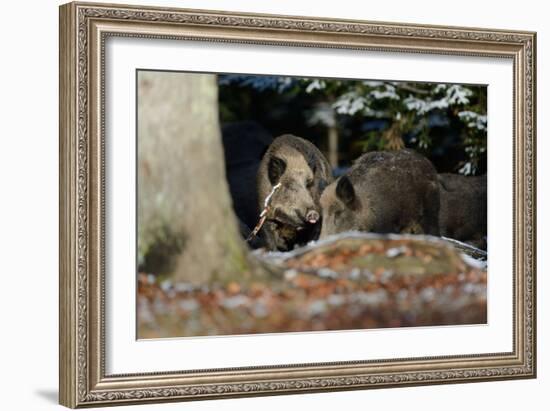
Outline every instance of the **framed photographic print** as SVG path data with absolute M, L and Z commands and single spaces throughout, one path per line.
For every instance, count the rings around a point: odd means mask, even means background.
M 60 403 L 71 408 L 135 403 L 526 378 L 536 377 L 535 231 L 536 37 L 532 32 L 431 26 L 71 2 L 60 7 Z

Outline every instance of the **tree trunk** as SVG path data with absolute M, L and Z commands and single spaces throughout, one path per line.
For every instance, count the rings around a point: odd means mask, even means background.
M 329 163 L 333 169 L 338 168 L 338 128 L 334 125 L 328 126 L 328 145 L 329 159 Z
M 233 212 L 225 174 L 224 159 L 218 116 L 216 75 L 139 71 L 138 79 L 138 246 L 141 263 L 154 273 L 171 273 L 174 280 L 202 284 L 219 281 L 242 280 L 265 273 L 250 256 L 247 247 L 240 237 L 236 220 Z

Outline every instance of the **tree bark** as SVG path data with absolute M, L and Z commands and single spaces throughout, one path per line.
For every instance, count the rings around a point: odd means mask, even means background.
M 328 145 L 329 159 L 329 163 L 333 169 L 338 167 L 338 140 L 339 142 L 338 133 L 338 128 L 334 125 L 328 126 Z
M 139 71 L 138 76 L 138 244 L 140 258 L 146 259 L 157 252 L 156 266 L 163 266 L 164 271 L 173 275 L 174 281 L 183 281 L 198 284 L 208 284 L 219 281 L 245 280 L 253 275 L 262 275 L 266 272 L 251 258 L 247 247 L 240 237 L 236 220 L 233 212 L 225 174 L 224 159 L 218 116 L 217 84 L 215 75 Z

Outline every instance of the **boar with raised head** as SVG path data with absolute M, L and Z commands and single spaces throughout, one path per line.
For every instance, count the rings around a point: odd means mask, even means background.
M 471 244 L 485 250 L 487 246 L 486 242 L 487 230 L 487 176 L 466 176 L 446 173 L 438 175 L 440 187 L 440 215 L 439 219 L 441 235 Z
M 398 150 L 400 151 L 372 152 L 363 155 L 356 160 L 348 172 L 325 189 L 320 200 L 323 214 L 321 238 L 329 235 L 351 230 L 380 233 L 406 233 L 439 235 L 439 189 L 436 170 L 429 160 L 411 150 Z
M 269 209 L 266 220 L 261 230 L 261 235 L 267 249 L 272 250 L 286 251 L 318 238 L 321 226 L 321 212 L 319 202 L 322 191 L 332 180 L 331 168 L 323 154 L 309 141 L 292 135 L 286 134 L 276 138 L 270 146 L 262 159 L 258 172 L 257 181 L 259 209 L 263 209 L 265 199 L 272 193 Z M 273 193 L 273 186 L 280 185 Z

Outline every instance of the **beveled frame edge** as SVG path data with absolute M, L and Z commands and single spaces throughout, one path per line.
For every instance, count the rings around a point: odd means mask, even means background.
M 142 402 L 197 399 L 401 386 L 536 377 L 535 237 L 535 96 L 536 33 L 529 32 L 323 19 L 307 17 L 283 16 L 83 3 L 71 3 L 60 7 L 60 404 L 72 407 Z M 288 366 L 205 371 L 194 373 L 168 373 L 110 376 L 104 374 L 103 289 L 103 168 L 103 45 L 108 36 L 152 37 L 265 44 L 292 45 L 463 55 L 496 56 L 513 59 L 515 103 L 514 122 L 514 158 L 515 280 L 514 313 L 515 319 L 514 352 L 471 356 Z

